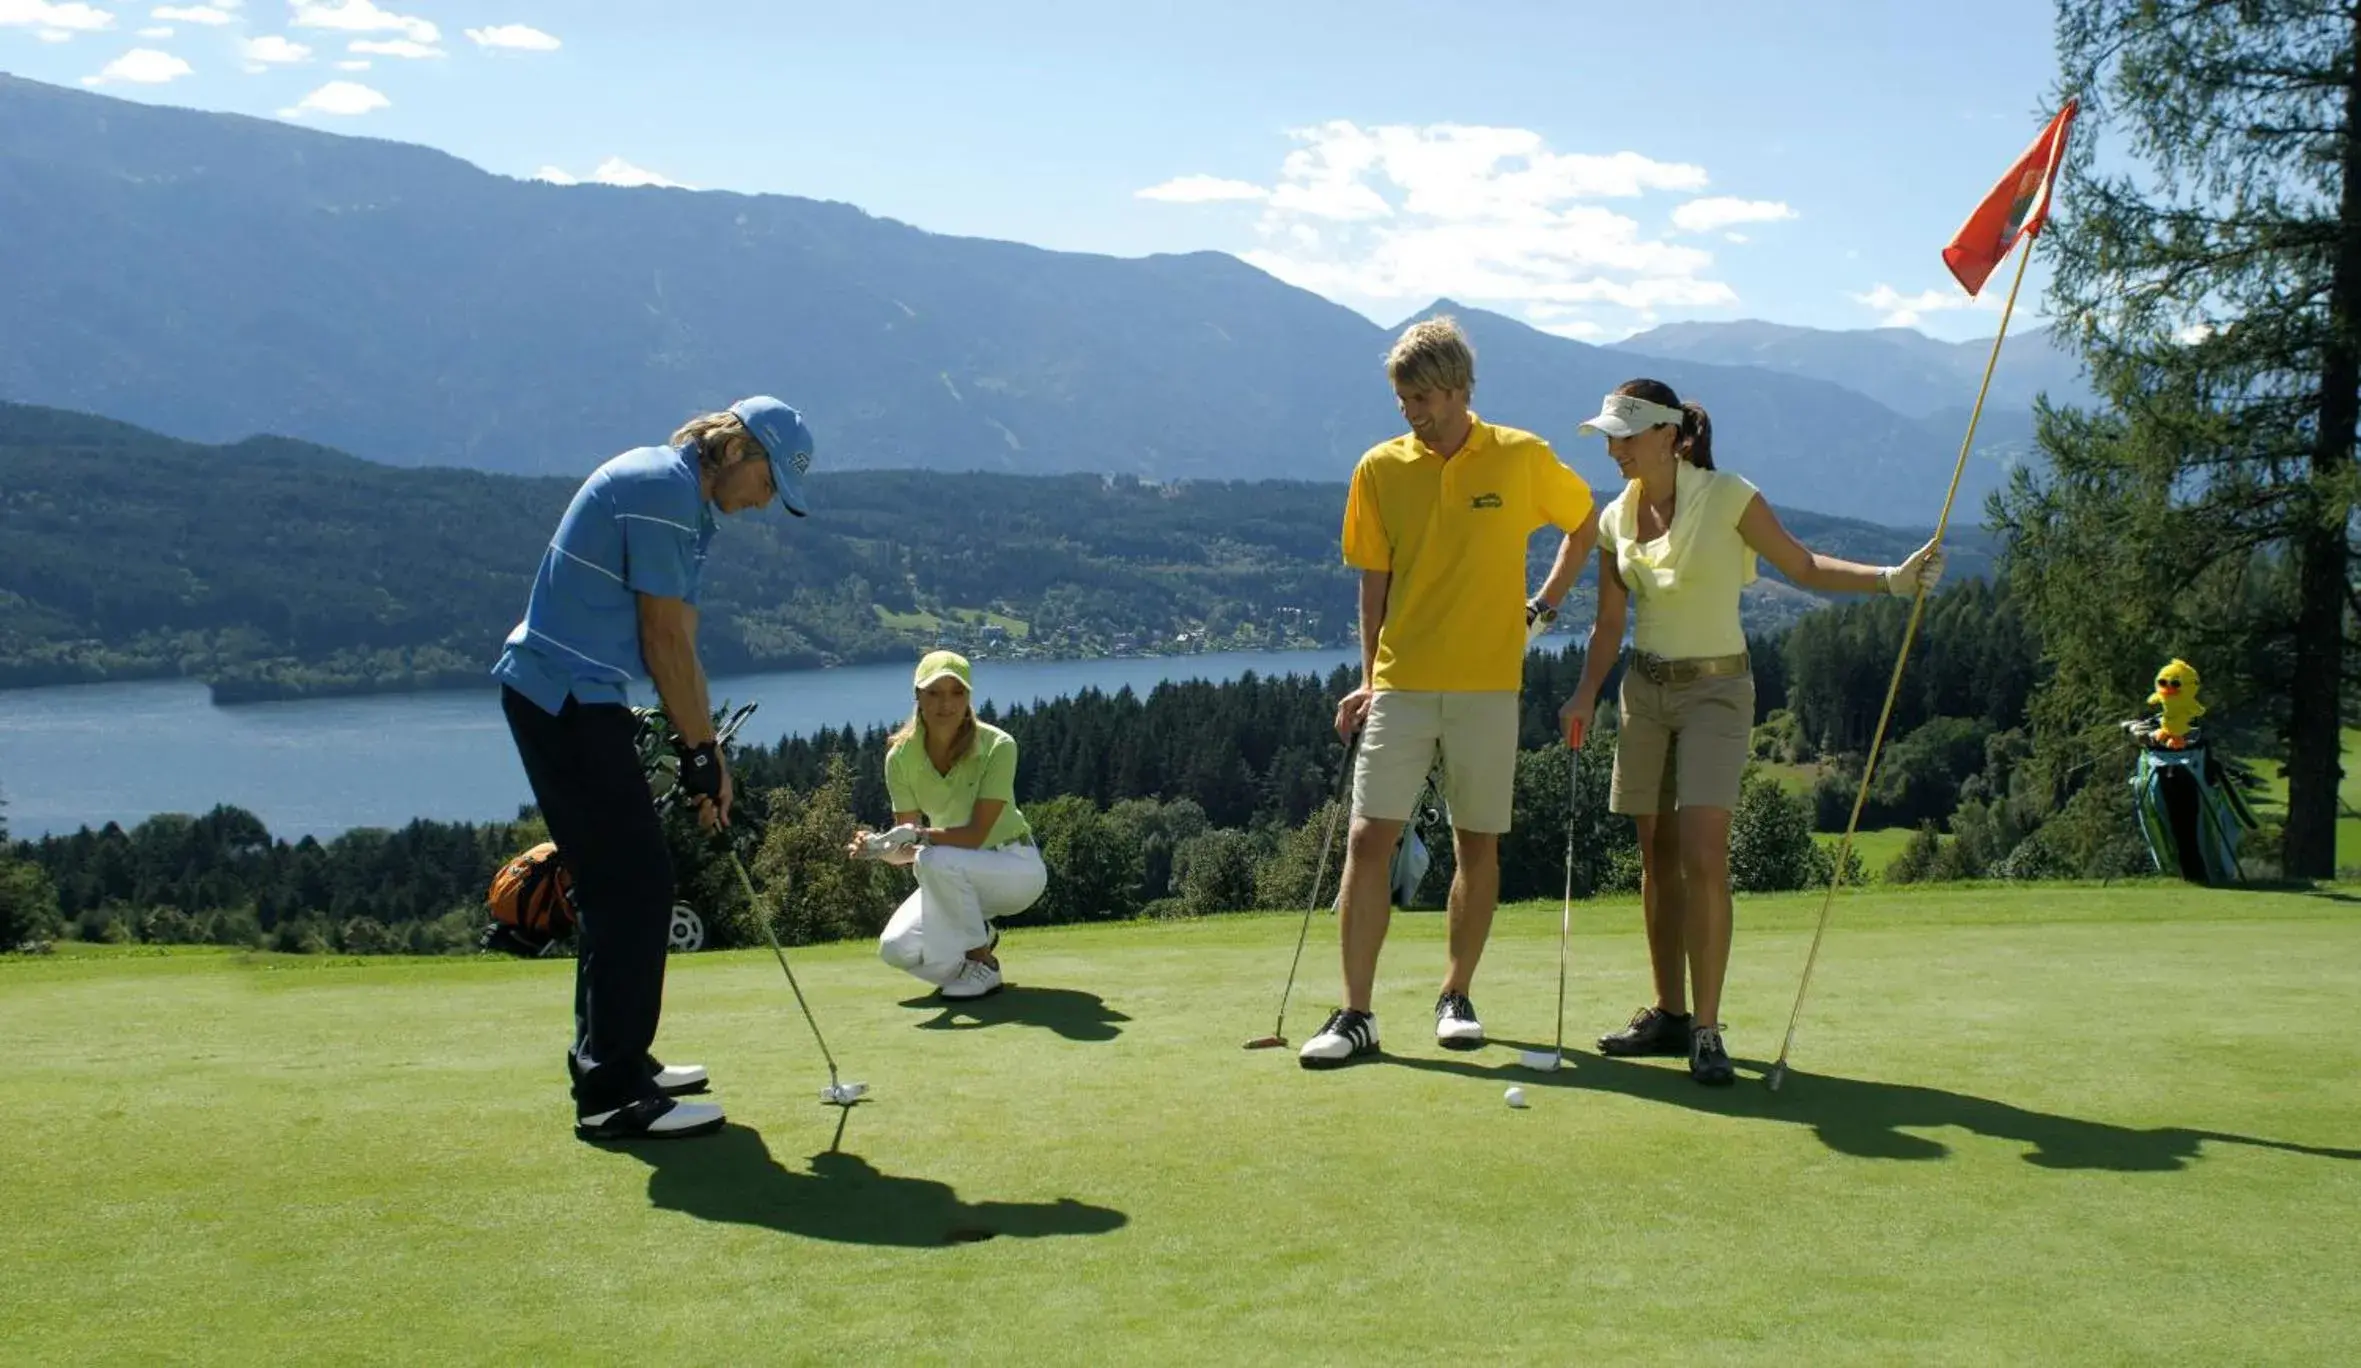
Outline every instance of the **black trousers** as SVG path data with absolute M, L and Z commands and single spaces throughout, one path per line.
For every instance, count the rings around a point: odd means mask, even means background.
M 624 705 L 567 703 L 555 716 L 505 685 L 501 703 L 533 792 L 573 884 L 579 922 L 575 1004 L 574 1091 L 578 1114 L 593 1115 L 655 1095 L 650 1052 L 660 1016 L 675 881 L 662 829 L 635 747 L 637 723 Z

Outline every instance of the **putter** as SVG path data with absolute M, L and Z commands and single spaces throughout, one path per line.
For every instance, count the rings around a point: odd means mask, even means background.
M 1361 733 L 1357 730 L 1351 739 L 1341 767 L 1337 790 L 1332 802 L 1332 810 L 1323 842 L 1309 901 L 1299 931 L 1299 938 L 1279 1004 L 1273 1033 L 1248 1040 L 1243 1047 L 1249 1050 L 1282 1048 L 1290 1044 L 1284 1034 L 1285 1013 L 1313 914 L 1319 904 L 1319 894 L 1337 825 L 1343 814 L 1342 804 L 1352 771 Z
M 841 1082 L 838 1069 L 772 927 L 743 862 L 733 847 L 729 852 L 729 858 L 754 913 L 786 977 L 827 1065 L 831 1081 L 821 1094 L 821 1101 L 830 1105 L 849 1107 L 863 1098 L 869 1090 L 866 1082 Z
M 1524 1067 L 1542 1072 L 1553 1072 L 1561 1066 L 1563 1055 L 1563 1025 L 1570 926 L 1574 852 L 1574 813 L 1580 769 L 1581 730 L 1578 726 L 1569 732 L 1569 785 L 1566 829 L 1565 885 L 1561 916 L 1561 932 L 1558 962 L 1557 1024 L 1554 1049 L 1547 1052 L 1528 1050 L 1520 1052 L 1520 1062 Z

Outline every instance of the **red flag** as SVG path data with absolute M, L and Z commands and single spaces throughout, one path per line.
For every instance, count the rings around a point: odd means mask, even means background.
M 2070 99 L 2021 157 L 1977 207 L 1942 254 L 1947 267 L 1972 297 L 1980 290 L 1988 277 L 2021 237 L 2037 235 L 2047 216 L 2055 174 L 2063 163 L 2069 127 L 2078 110 L 2078 100 Z

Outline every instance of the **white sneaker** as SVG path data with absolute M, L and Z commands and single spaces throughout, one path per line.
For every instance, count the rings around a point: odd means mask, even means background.
M 709 1086 L 709 1076 L 704 1065 L 663 1065 L 653 1076 L 653 1081 L 658 1089 L 668 1097 L 705 1092 Z
M 996 965 L 965 959 L 956 974 L 938 990 L 943 997 L 953 999 L 971 999 L 983 997 L 999 991 L 1003 986 L 1002 973 Z
M 719 1104 L 680 1102 L 664 1096 L 642 1100 L 617 1109 L 577 1117 L 577 1136 L 587 1140 L 621 1140 L 686 1138 L 710 1133 L 722 1127 L 726 1118 Z
M 1339 1008 L 1332 1013 L 1318 1033 L 1309 1039 L 1299 1052 L 1299 1062 L 1303 1068 L 1324 1068 L 1341 1066 L 1358 1057 L 1377 1054 L 1379 1047 L 1378 1029 L 1373 1014 Z
M 1474 1049 L 1485 1044 L 1485 1034 L 1469 997 L 1463 993 L 1445 992 L 1439 996 L 1436 1005 L 1436 1037 L 1439 1044 L 1450 1049 Z

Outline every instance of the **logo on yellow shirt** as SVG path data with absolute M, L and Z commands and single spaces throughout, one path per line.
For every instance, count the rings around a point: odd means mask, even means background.
M 1470 503 L 1471 510 L 1498 509 L 1503 508 L 1503 500 L 1499 494 L 1488 492 L 1472 497 Z

